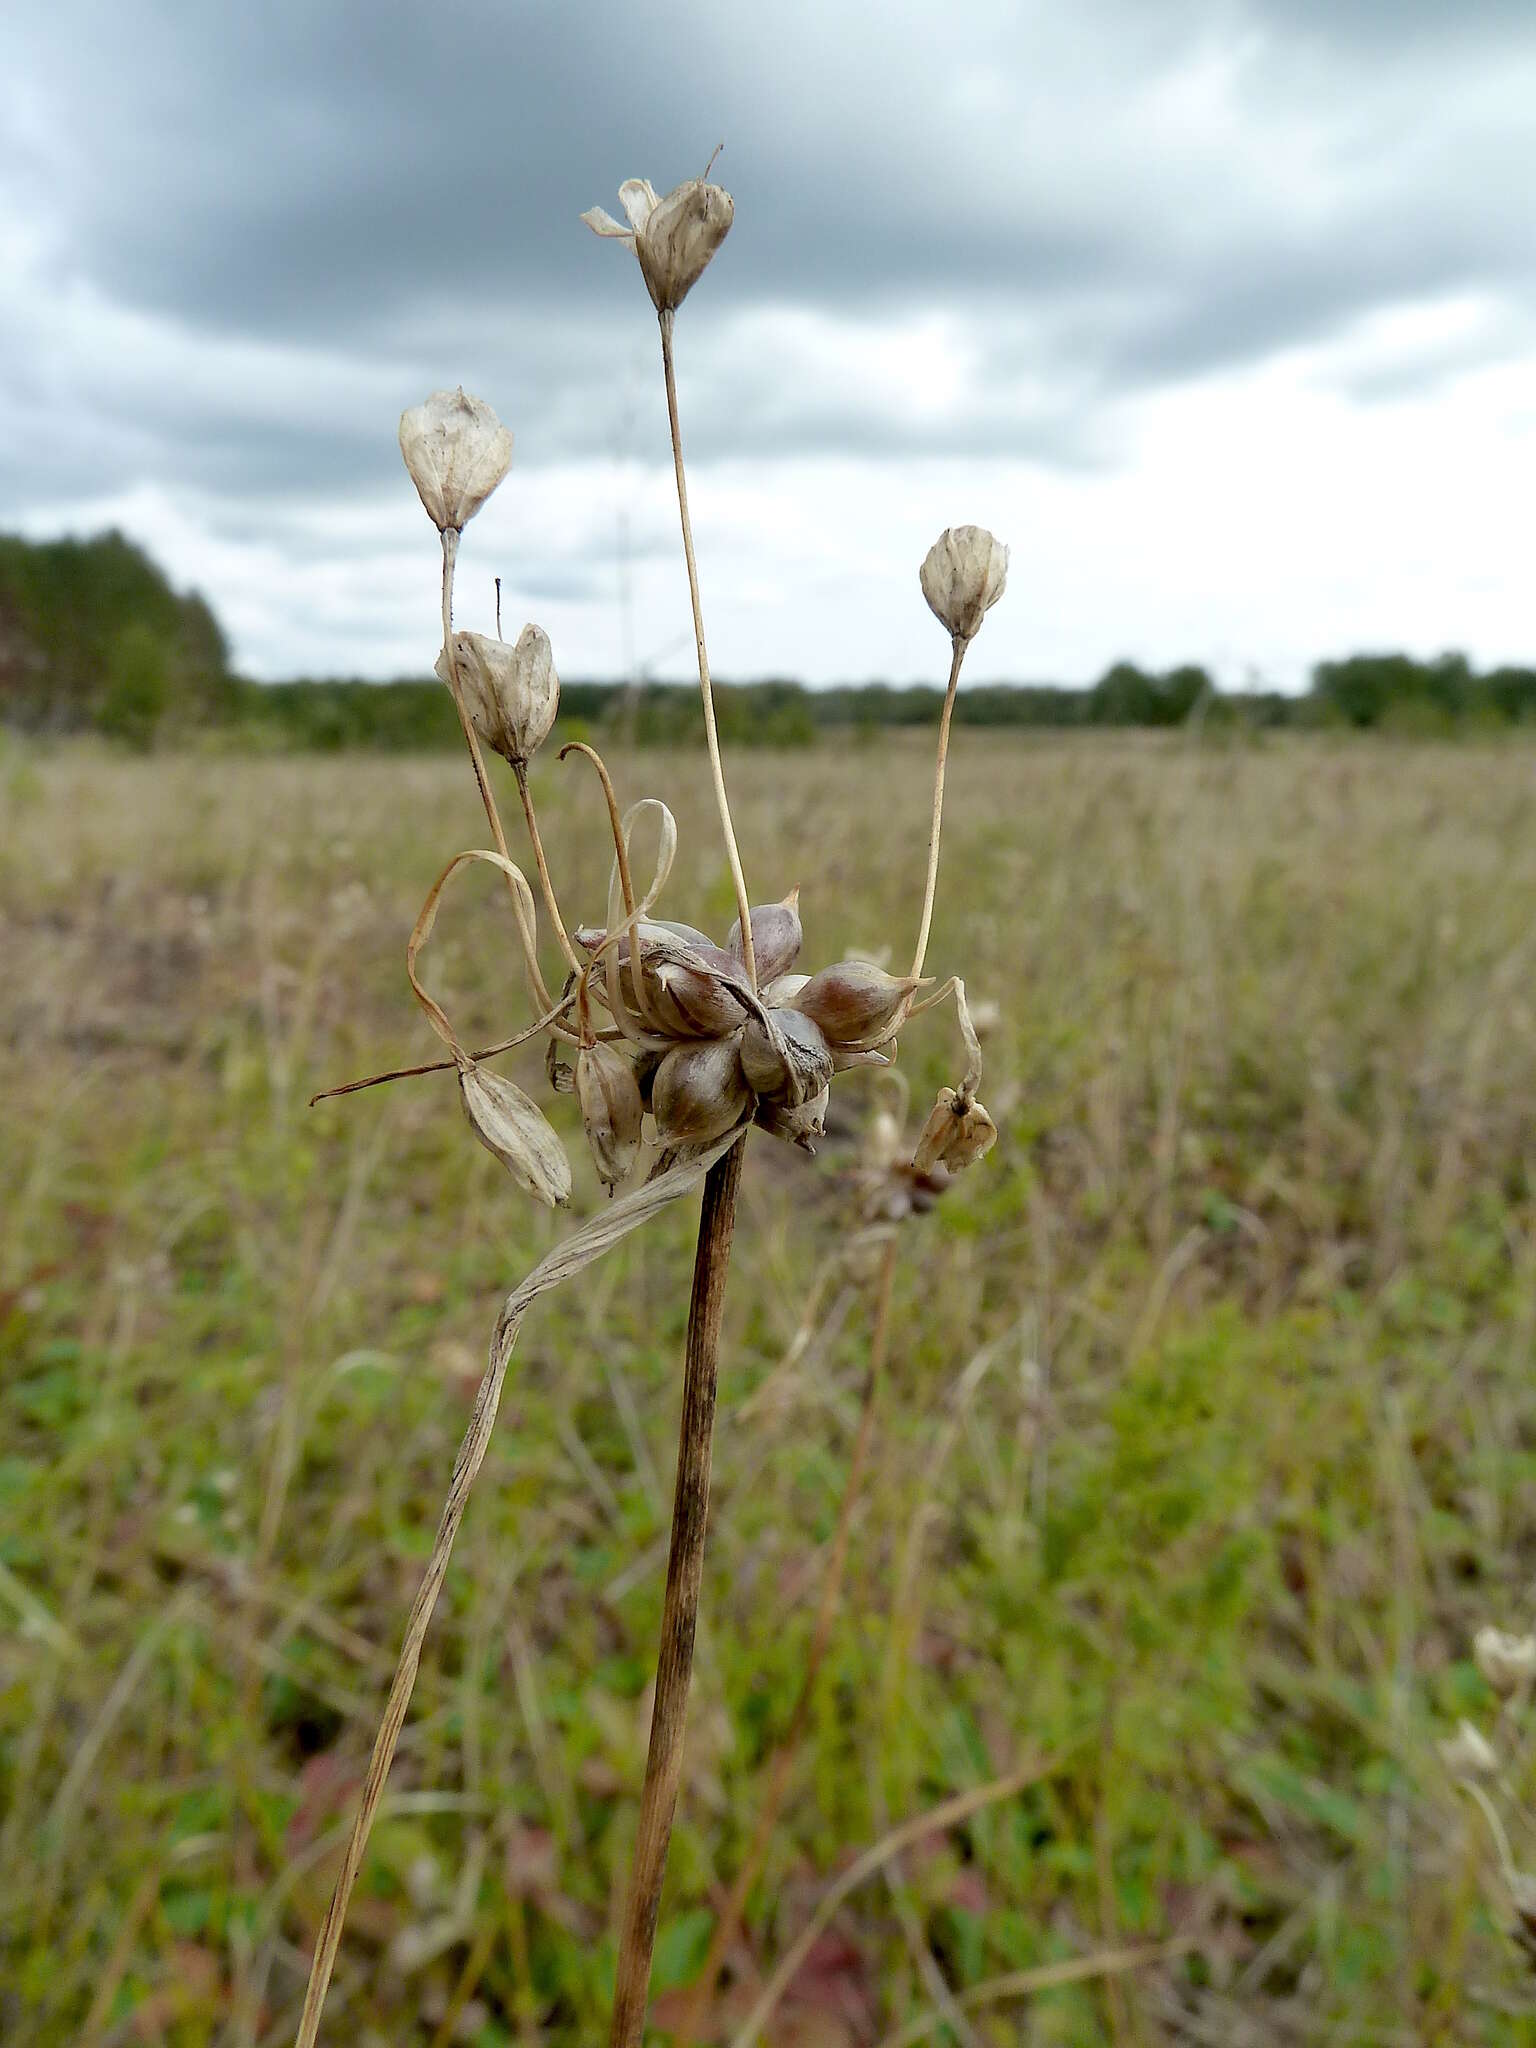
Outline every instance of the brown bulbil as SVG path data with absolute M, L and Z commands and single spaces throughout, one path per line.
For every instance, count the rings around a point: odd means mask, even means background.
M 610 1045 L 596 1043 L 580 1047 L 575 1058 L 575 1088 L 587 1138 L 600 1177 L 611 1189 L 628 1174 L 640 1149 L 642 1106 L 639 1086 L 631 1060 Z
M 768 1023 L 753 1017 L 742 1034 L 741 1059 L 748 1083 L 759 1097 L 797 1107 L 826 1090 L 833 1072 L 833 1055 L 819 1026 L 812 1019 L 791 1008 L 779 1008 L 767 1012 Z
M 769 984 L 792 967 L 801 949 L 803 933 L 797 907 L 799 891 L 796 887 L 782 901 L 752 908 L 750 914 L 751 932 L 759 987 Z M 726 949 L 738 962 L 744 958 L 740 917 L 731 926 Z
M 652 1084 L 652 1110 L 662 1139 L 669 1144 L 704 1144 L 725 1135 L 748 1114 L 753 1098 L 742 1071 L 738 1040 L 731 1038 L 674 1047 L 661 1061 Z
M 641 968 L 646 994 L 660 1028 L 669 1035 L 715 1039 L 738 1029 L 748 1016 L 751 999 L 740 964 L 716 946 L 686 948 L 671 956 L 663 954 L 653 966 L 642 946 Z
M 922 984 L 920 978 L 893 976 L 870 963 L 849 959 L 821 971 L 794 997 L 792 1006 L 815 1021 L 834 1050 L 880 1038 L 895 1022 L 912 992 Z

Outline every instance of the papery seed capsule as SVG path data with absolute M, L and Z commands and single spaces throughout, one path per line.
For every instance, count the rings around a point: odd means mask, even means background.
M 895 977 L 870 963 L 850 959 L 818 972 L 792 1001 L 794 1007 L 815 1020 L 834 1049 L 878 1038 L 894 1023 L 907 999 L 921 983 L 916 977 Z
M 750 919 L 757 979 L 760 988 L 791 969 L 801 949 L 803 934 L 797 906 L 799 891 L 796 887 L 783 901 L 750 908 Z M 732 926 L 727 941 L 727 950 L 738 962 L 744 958 L 739 916 Z
M 626 1176 L 637 1157 L 641 1139 L 642 1102 L 632 1061 L 614 1047 L 600 1042 L 579 1047 L 575 1063 L 575 1088 L 586 1134 L 600 1178 L 611 1188 Z
M 652 1109 L 662 1139 L 668 1143 L 707 1143 L 733 1129 L 748 1113 L 752 1100 L 741 1066 L 738 1040 L 731 1038 L 675 1047 L 663 1057 L 652 1082 Z
M 401 453 L 426 510 L 440 531 L 461 529 L 500 483 L 511 464 L 513 438 L 489 405 L 459 389 L 439 391 L 402 415 L 399 430 Z
M 525 1190 L 550 1206 L 564 1206 L 569 1200 L 572 1187 L 571 1167 L 558 1137 L 537 1106 L 520 1088 L 500 1075 L 472 1063 L 459 1072 L 461 1097 L 467 1118 L 481 1143 L 498 1157 Z
M 1477 1630 L 1473 1642 L 1473 1659 L 1479 1673 L 1496 1693 L 1507 1697 L 1536 1679 L 1536 1635 L 1517 1636 L 1486 1624 Z
M 789 1007 L 767 1011 L 775 1035 L 756 1017 L 749 1020 L 742 1034 L 741 1054 L 743 1070 L 750 1086 L 758 1096 L 797 1107 L 826 1089 L 832 1076 L 832 1055 L 821 1029 L 812 1019 Z
M 630 226 L 626 227 L 599 208 L 590 209 L 580 217 L 598 234 L 629 240 L 636 251 L 647 287 L 659 312 L 673 311 L 702 273 L 732 225 L 733 202 L 729 193 L 700 179 L 689 180 L 659 200 L 648 180 L 630 179 L 620 187 L 619 196 Z
M 560 689 L 548 637 L 538 626 L 529 624 L 513 645 L 470 632 L 453 635 L 454 670 L 450 672 L 447 648 L 439 655 L 435 673 L 450 687 L 456 674 L 473 727 L 483 742 L 514 765 L 527 764 L 550 731 L 558 713 Z
M 955 639 L 968 642 L 979 630 L 986 612 L 1004 593 L 1010 551 L 983 527 L 967 525 L 944 530 L 927 555 L 920 570 L 921 587 L 929 606 Z
M 955 1175 L 984 1156 L 996 1142 L 998 1133 L 992 1117 L 978 1101 L 945 1086 L 940 1091 L 919 1139 L 912 1161 L 914 1172 L 925 1173 L 938 1166 Z
M 826 1113 L 829 1102 L 829 1089 L 823 1088 L 818 1094 L 798 1106 L 772 1103 L 760 1103 L 755 1114 L 755 1122 L 769 1134 L 794 1144 L 814 1156 L 813 1139 L 824 1134 Z

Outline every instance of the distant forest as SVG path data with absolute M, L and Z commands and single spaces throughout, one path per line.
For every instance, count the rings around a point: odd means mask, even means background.
M 434 678 L 385 682 L 321 679 L 262 685 L 233 674 L 222 629 L 201 596 L 177 594 L 149 557 L 119 532 L 39 544 L 0 535 L 0 723 L 37 734 L 95 731 L 140 749 L 208 733 L 232 745 L 309 750 L 362 746 L 408 751 L 455 745 L 458 725 L 446 692 Z M 1378 728 L 1423 737 L 1536 724 L 1536 668 L 1506 667 L 1479 674 L 1456 652 L 1425 663 L 1400 653 L 1366 653 L 1317 664 L 1307 694 L 1220 691 L 1204 668 L 1187 664 L 1159 674 L 1119 661 L 1090 687 L 966 683 L 957 701 L 956 720 L 965 725 L 1052 729 L 1185 726 Z M 933 724 L 941 697 L 938 688 L 871 683 L 811 691 L 790 680 L 716 686 L 721 734 L 734 744 L 812 744 L 826 729 L 861 732 Z M 562 714 L 568 731 L 618 727 L 636 744 L 701 740 L 694 692 L 678 685 L 563 681 Z

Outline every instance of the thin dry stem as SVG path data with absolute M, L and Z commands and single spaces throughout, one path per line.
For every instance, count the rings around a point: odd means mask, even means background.
M 988 1979 L 956 1993 L 955 2002 L 962 2010 L 971 2011 L 1014 2000 L 1028 1998 L 1046 1990 L 1128 1972 L 1188 1953 L 1196 1944 L 1185 1936 L 1170 1941 L 1102 1951 Z M 908 2048 L 945 2026 L 949 2017 L 939 2009 L 922 2015 L 884 2038 L 879 2048 Z
M 579 972 L 582 965 L 569 938 L 558 905 L 549 872 L 528 781 L 527 763 L 519 761 L 512 764 L 523 807 L 527 829 L 545 904 L 561 951 L 572 970 Z
M 707 747 L 719 816 L 738 907 L 744 968 L 751 987 L 756 990 L 757 981 L 748 892 L 731 817 L 717 733 L 689 511 L 678 411 L 673 352 L 674 317 L 670 310 L 659 314 L 664 374 L 677 491 L 692 610 Z
M 913 977 L 921 976 L 925 961 L 937 885 L 947 756 L 951 721 L 961 666 L 968 643 L 957 636 L 954 640 L 951 670 L 941 717 L 937 749 L 928 861 L 922 914 L 911 970 Z
M 744 1146 L 738 1143 L 711 1169 L 706 1180 L 699 1227 L 689 1320 L 671 1539 L 648 1755 L 641 1796 L 634 1862 L 621 1932 L 610 2048 L 637 2048 L 643 2036 L 656 1925 L 680 1777 L 707 1524 L 720 1326 Z
M 888 1345 L 890 1310 L 897 1246 L 894 1236 L 887 1241 L 877 1280 L 869 1362 L 862 1391 L 858 1428 L 836 1526 L 830 1549 L 806 1667 L 788 1726 L 769 1764 L 768 1787 L 748 1846 L 715 1927 L 702 1969 L 675 2031 L 679 2048 L 691 2048 L 713 1996 L 727 1948 L 739 1927 L 749 1894 L 757 1879 L 784 1800 L 793 1764 L 805 1731 L 817 1679 L 828 1648 L 841 1593 L 854 1512 L 867 1461 Z
M 814 1945 L 845 1899 L 896 1855 L 923 1837 L 959 1824 L 987 1806 L 1013 1796 L 1052 1773 L 1060 1766 L 1059 1757 L 1034 1761 L 1001 1778 L 954 1797 L 935 1808 L 900 1825 L 863 1854 L 830 1886 L 808 1925 L 780 1961 L 739 2031 L 732 2039 L 730 2048 L 750 2048 Z

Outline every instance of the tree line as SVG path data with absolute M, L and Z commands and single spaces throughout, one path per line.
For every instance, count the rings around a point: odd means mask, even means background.
M 225 638 L 209 605 L 197 594 L 178 594 L 142 549 L 114 531 L 88 540 L 36 542 L 0 535 L 0 722 L 45 735 L 93 731 L 140 748 L 206 731 L 237 745 L 315 750 L 363 746 L 412 752 L 457 744 L 457 721 L 446 692 L 434 678 L 387 682 L 322 679 L 258 685 L 232 672 Z M 1222 692 L 1205 669 L 1188 663 L 1160 673 L 1119 661 L 1090 687 L 966 683 L 956 703 L 955 720 L 964 725 L 1045 729 L 1217 727 L 1378 729 L 1425 737 L 1536 725 L 1536 668 L 1507 666 L 1480 673 L 1459 653 L 1424 662 L 1403 653 L 1380 653 L 1318 663 L 1306 693 Z M 716 685 L 721 736 L 734 745 L 804 746 L 832 728 L 846 734 L 933 725 L 942 696 L 937 687 L 871 682 L 812 691 L 790 680 Z M 674 745 L 702 740 L 692 686 L 566 681 L 561 710 L 567 731 L 617 730 L 635 744 Z

